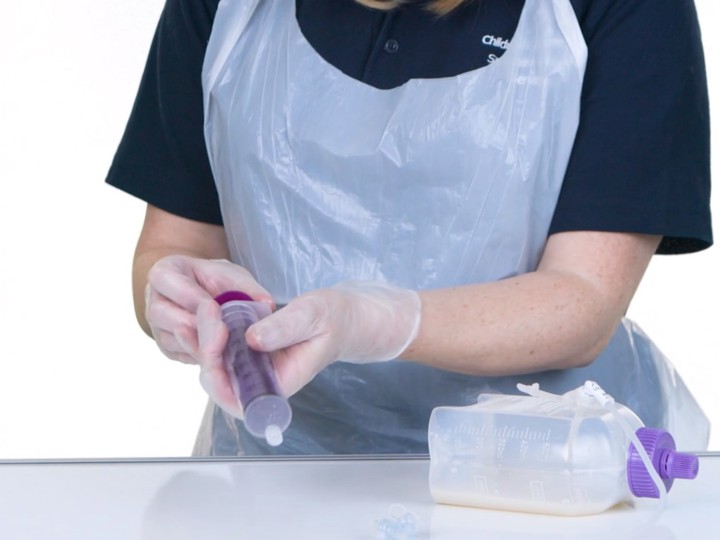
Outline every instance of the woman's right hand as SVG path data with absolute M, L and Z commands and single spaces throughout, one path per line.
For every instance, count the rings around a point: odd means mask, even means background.
M 160 259 L 152 266 L 148 274 L 148 281 L 145 291 L 145 315 L 153 337 L 160 349 L 168 358 L 185 363 L 199 364 L 198 352 L 197 311 L 199 306 L 205 302 L 228 290 L 241 290 L 257 301 L 264 301 L 273 306 L 272 297 L 252 276 L 247 270 L 226 260 L 207 260 L 181 255 L 171 255 Z
M 221 318 L 219 305 L 213 300 L 217 295 L 228 290 L 243 291 L 257 301 L 267 302 L 274 309 L 272 297 L 253 277 L 247 270 L 226 260 L 209 260 L 180 255 L 170 255 L 160 259 L 150 268 L 145 294 L 145 316 L 154 340 L 164 355 L 171 359 L 190 364 L 199 364 L 201 368 L 200 381 L 204 389 L 216 403 L 232 414 L 238 415 L 237 400 L 233 394 L 227 374 L 223 366 L 222 355 L 227 339 L 227 330 Z

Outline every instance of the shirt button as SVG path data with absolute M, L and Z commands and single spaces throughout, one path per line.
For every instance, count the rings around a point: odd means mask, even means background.
M 397 40 L 393 39 L 389 39 L 385 42 L 384 47 L 384 51 L 388 53 L 392 54 L 396 53 L 399 49 L 399 44 Z

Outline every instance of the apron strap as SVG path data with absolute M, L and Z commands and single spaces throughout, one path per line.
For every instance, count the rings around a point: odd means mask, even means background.
M 202 72 L 202 82 L 204 90 L 204 110 L 207 118 L 210 90 L 214 84 L 219 74 L 234 46 L 259 4 L 261 0 L 221 0 L 218 5 L 205 55 Z

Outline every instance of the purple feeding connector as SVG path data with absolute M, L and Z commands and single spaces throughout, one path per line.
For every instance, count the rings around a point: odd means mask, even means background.
M 248 327 L 270 313 L 269 307 L 263 303 L 253 301 L 251 297 L 241 291 L 228 291 L 219 295 L 215 299 L 220 306 L 222 318 L 229 331 L 228 341 L 223 356 L 224 366 L 230 377 L 234 392 L 238 396 L 244 412 L 244 425 L 253 436 L 264 438 L 271 446 L 277 446 L 282 443 L 283 433 L 291 422 L 292 412 L 287 399 L 281 394 L 269 354 L 251 349 L 247 344 L 245 336 Z
M 675 442 L 670 433 L 664 430 L 642 427 L 635 432 L 637 436 L 646 451 L 655 470 L 665 486 L 665 490 L 669 491 L 672 486 L 674 479 L 695 479 L 698 473 L 699 465 L 698 457 L 692 454 L 677 452 Z M 638 497 L 659 498 L 660 494 L 658 488 L 653 481 L 643 462 L 637 449 L 631 444 L 629 449 L 627 463 L 627 474 L 628 484 L 633 495 Z

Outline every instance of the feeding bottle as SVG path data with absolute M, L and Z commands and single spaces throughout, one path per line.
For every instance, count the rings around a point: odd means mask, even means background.
M 430 489 L 435 502 L 467 506 L 563 515 L 583 515 L 599 513 L 617 504 L 645 497 L 663 499 L 676 478 L 694 479 L 698 471 L 698 456 L 676 451 L 673 437 L 665 430 L 647 428 L 629 408 L 616 403 L 594 382 L 588 381 L 585 385 L 562 396 L 540 391 L 537 386 L 518 385 L 519 389 L 531 395 L 507 395 L 481 394 L 476 405 L 461 407 L 436 407 L 431 414 L 428 437 L 430 456 Z
M 272 446 L 277 446 L 282 443 L 283 433 L 290 424 L 292 413 L 289 403 L 279 389 L 274 370 L 269 354 L 251 349 L 246 343 L 245 334 L 250 325 L 270 314 L 270 308 L 266 303 L 253 301 L 247 294 L 239 291 L 228 291 L 215 298 L 220 306 L 222 318 L 229 331 L 228 341 L 223 354 L 223 362 L 230 379 L 235 395 L 239 397 L 244 413 L 243 421 L 246 428 L 253 436 L 264 438 Z

